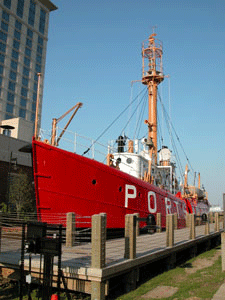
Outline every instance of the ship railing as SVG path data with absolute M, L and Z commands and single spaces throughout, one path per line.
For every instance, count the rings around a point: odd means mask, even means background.
M 77 245 L 78 244 L 88 242 L 92 241 L 91 240 L 91 217 L 89 216 L 83 216 L 77 215 L 74 213 L 74 220 L 73 220 L 71 225 L 74 231 L 74 239 L 73 243 Z M 51 213 L 45 212 L 47 213 L 41 213 L 39 216 L 38 220 L 41 221 L 45 222 L 48 224 L 61 224 L 63 225 L 63 229 L 62 236 L 63 242 L 66 242 L 66 238 L 67 222 L 68 222 L 67 217 L 68 213 Z
M 79 134 L 75 132 L 69 131 L 67 130 L 60 141 L 59 147 L 64 150 L 79 154 L 94 159 L 103 163 L 106 163 L 107 158 L 107 154 L 114 153 L 118 153 L 118 149 L 117 147 L 116 140 L 110 140 L 107 145 L 97 142 L 92 139 Z M 41 129 L 40 134 L 41 140 L 45 140 L 47 139 L 50 143 L 51 137 L 51 130 L 45 130 Z M 134 153 L 138 153 L 145 149 L 143 145 L 143 141 L 139 140 L 135 140 L 134 147 Z M 128 151 L 128 147 L 127 142 L 124 148 L 124 152 L 120 154 L 126 155 Z M 121 161 L 121 163 L 131 168 L 131 166 Z M 61 128 L 57 127 L 57 132 L 60 132 Z
M 50 225 L 58 225 L 62 224 L 63 226 L 62 235 L 62 239 L 65 244 L 66 242 L 66 235 L 67 217 L 67 213 L 43 213 L 40 215 L 36 213 L 4 213 L 0 212 L 0 222 L 2 230 L 2 236 L 7 237 L 11 239 L 21 239 L 22 229 L 22 224 L 29 222 L 33 222 L 37 221 L 46 223 Z M 89 243 L 91 240 L 91 216 L 79 216 L 77 215 L 73 224 L 73 228 L 75 228 L 75 233 L 74 246 L 82 243 Z
M 79 154 L 80 155 L 84 155 L 85 153 L 85 156 L 105 163 L 108 150 L 108 146 L 101 143 L 97 142 L 93 139 L 86 137 L 75 132 L 74 132 L 67 130 L 61 139 L 59 147 L 64 150 Z M 51 131 L 49 130 L 45 130 L 41 129 L 40 134 L 41 140 L 45 140 L 47 139 L 50 143 L 51 137 Z M 57 127 L 57 133 L 63 130 L 59 127 Z M 57 141 L 57 137 L 56 135 L 56 139 Z M 87 152 L 85 151 L 88 150 Z
M 92 245 L 92 254 L 93 258 L 97 255 L 101 256 L 98 261 L 105 267 L 109 266 L 113 262 L 121 262 L 127 259 L 140 259 L 141 256 L 158 250 L 159 242 L 161 249 L 169 248 L 178 245 L 182 242 L 187 243 L 187 241 L 193 242 L 197 239 L 204 239 L 204 236 L 207 236 L 216 232 L 221 233 L 224 229 L 224 219 L 219 219 L 219 214 L 215 212 L 214 219 L 214 223 L 210 218 L 200 226 L 196 226 L 198 225 L 194 214 L 190 214 L 185 228 L 178 229 L 178 223 L 177 214 L 168 214 L 166 217 L 166 231 L 163 231 L 161 226 L 156 225 L 156 233 L 142 236 L 139 231 L 139 220 L 142 221 L 142 218 L 138 218 L 136 214 L 130 214 L 125 216 L 125 238 L 119 239 L 115 242 L 106 242 L 105 230 L 107 215 L 102 213 L 98 215 L 94 215 L 92 220 L 93 240 L 95 241 Z M 155 220 L 161 222 L 162 218 L 161 214 L 158 214 L 159 220 Z M 97 243 L 101 244 L 101 254 L 98 250 L 100 246 Z M 153 228 L 151 226 L 149 233 L 152 233 Z M 151 243 L 154 238 L 155 244 Z M 102 268 L 99 264 L 98 268 Z M 93 268 L 97 267 L 95 264 Z

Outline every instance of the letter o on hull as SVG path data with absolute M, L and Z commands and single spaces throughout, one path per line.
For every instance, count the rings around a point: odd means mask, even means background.
M 150 213 L 156 213 L 157 209 L 157 205 L 156 196 L 154 192 L 150 191 L 148 193 L 148 209 Z M 152 202 L 151 200 L 152 198 Z

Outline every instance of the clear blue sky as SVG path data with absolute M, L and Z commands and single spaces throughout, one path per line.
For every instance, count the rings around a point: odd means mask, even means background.
M 212 204 L 222 204 L 222 195 L 225 191 L 225 73 L 225 0 L 219 0 L 93 0 L 65 0 L 51 0 L 59 9 L 50 14 L 49 37 L 47 52 L 42 123 L 42 128 L 50 129 L 52 117 L 58 117 L 80 100 L 84 103 L 83 108 L 79 111 L 69 130 L 77 131 L 86 136 L 96 138 L 121 111 L 129 104 L 131 91 L 131 81 L 141 79 L 141 44 L 152 32 L 152 26 L 158 26 L 155 30 L 157 36 L 163 43 L 164 50 L 163 54 L 164 74 L 170 75 L 170 95 L 172 120 L 187 155 L 195 171 L 201 173 L 202 182 L 209 194 L 209 199 Z M 118 124 L 109 138 L 115 139 L 121 132 Z M 168 103 L 168 78 L 163 83 L 166 87 L 162 93 Z M 128 121 L 125 115 L 124 124 Z

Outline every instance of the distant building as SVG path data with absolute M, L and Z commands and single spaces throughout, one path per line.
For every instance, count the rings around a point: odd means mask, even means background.
M 0 121 L 16 118 L 20 118 L 26 120 L 26 124 L 30 123 L 33 132 L 35 116 L 38 80 L 37 72 L 42 74 L 42 83 L 40 87 L 39 121 L 41 118 L 43 87 L 43 78 L 45 70 L 46 52 L 48 35 L 49 13 L 57 8 L 50 0 L 0 0 L 0 20 L 1 24 L 0 33 Z
M 5 120 L 1 122 L 0 134 L 1 133 L 4 135 L 18 139 L 29 143 L 32 141 L 33 131 L 33 123 L 24 119 L 20 118 L 12 118 L 14 119 Z M 11 127 L 14 129 L 9 129 L 6 127 Z

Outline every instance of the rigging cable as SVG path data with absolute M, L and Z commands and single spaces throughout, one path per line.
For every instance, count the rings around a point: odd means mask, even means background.
M 160 123 L 158 116 L 158 111 L 157 114 L 157 124 L 158 132 L 158 136 L 162 138 L 158 138 L 159 143 L 159 147 L 162 148 L 163 144 L 163 140 L 162 125 Z
M 138 137 L 140 133 L 141 127 L 142 122 L 141 122 L 143 119 L 143 117 L 147 103 L 147 90 L 144 96 L 145 96 L 145 101 L 143 103 L 139 117 L 138 122 L 137 120 L 137 125 L 134 133 L 133 140 L 135 139 L 136 133 L 138 129 L 137 137 Z
M 193 168 L 189 160 L 189 158 L 188 158 L 183 146 L 177 133 L 176 132 L 176 131 L 166 110 L 162 102 L 162 100 L 160 96 L 161 95 L 158 95 L 159 97 L 160 102 L 162 106 L 162 108 L 165 114 L 168 124 L 169 125 L 171 125 L 167 128 L 171 128 L 173 130 L 178 141 L 182 150 L 189 165 L 192 170 L 193 174 L 194 172 Z M 172 139 L 172 134 L 171 137 Z
M 142 109 L 143 111 L 144 103 L 147 102 L 142 100 L 145 100 L 146 98 L 144 94 L 141 100 L 140 100 L 134 110 L 134 111 L 129 118 L 126 124 L 122 130 L 120 134 L 121 136 L 130 122 L 132 118 L 137 111 L 137 110 L 141 104 L 142 102 L 143 101 Z M 113 149 L 114 147 L 116 142 L 115 141 L 112 147 Z M 139 95 L 138 96 L 139 98 Z
M 179 154 L 177 149 L 176 144 L 172 135 L 170 137 L 171 145 L 174 151 L 175 155 L 178 165 L 179 171 L 180 171 L 180 175 L 183 179 L 183 169 L 180 159 Z M 161 95 L 158 95 L 159 97 L 162 108 L 164 111 L 165 119 L 168 130 L 170 129 L 168 128 L 172 128 L 168 125 L 170 125 L 170 119 L 164 106 L 162 102 L 162 100 L 160 96 Z
M 145 98 L 143 97 L 146 95 L 144 95 L 135 108 L 134 111 L 130 117 L 128 121 L 124 127 L 121 132 L 121 136 L 123 131 L 124 132 L 126 128 L 130 122 L 132 118 L 137 111 L 138 107 L 140 106 L 142 102 Z M 144 106 L 144 101 L 143 104 Z
M 84 155 L 90 151 L 90 150 L 97 141 L 106 133 L 109 129 L 127 110 L 134 102 L 138 99 L 139 95 L 137 95 L 132 102 L 130 102 L 128 106 L 115 118 L 113 122 L 111 122 L 111 123 L 98 137 L 90 146 L 86 151 L 84 151 L 82 155 Z M 145 92 L 145 88 L 139 93 L 142 94 L 144 90 Z

